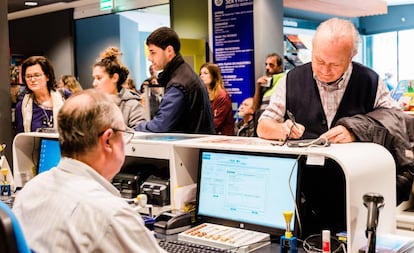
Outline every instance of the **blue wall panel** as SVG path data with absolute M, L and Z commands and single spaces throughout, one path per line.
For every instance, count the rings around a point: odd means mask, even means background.
M 400 5 L 396 6 L 388 6 L 388 14 L 384 15 L 380 15 L 365 17 L 360 18 L 360 29 L 361 33 L 366 35 L 386 32 L 402 30 L 410 29 L 414 28 L 414 5 Z
M 92 67 L 93 65 L 99 57 L 100 53 L 109 46 L 113 46 L 120 47 L 120 34 L 119 15 L 104 15 L 91 18 L 81 19 L 76 21 L 76 35 L 75 39 L 76 53 L 76 67 L 80 82 L 84 88 L 88 88 L 92 87 Z
M 127 66 L 130 72 L 130 77 L 135 81 L 140 82 L 142 69 L 140 66 L 139 60 L 141 56 L 140 48 L 144 47 L 141 45 L 139 40 L 138 23 L 127 18 L 120 16 L 120 49 L 123 54 L 122 59 L 123 63 Z M 145 71 L 143 75 L 145 77 Z

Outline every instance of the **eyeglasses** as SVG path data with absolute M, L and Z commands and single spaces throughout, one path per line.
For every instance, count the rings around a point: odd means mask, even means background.
M 133 129 L 129 128 L 127 128 L 124 130 L 119 129 L 115 128 L 109 128 L 111 129 L 115 132 L 122 132 L 122 136 L 124 144 L 126 144 L 130 143 L 134 136 L 135 131 Z M 106 129 L 98 134 L 98 136 L 100 136 L 104 134 L 104 133 L 107 129 Z
M 125 144 L 126 144 L 130 143 L 134 136 L 135 131 L 133 129 L 127 128 L 124 130 L 119 129 L 115 128 L 111 128 L 114 130 L 112 131 L 118 132 L 122 132 L 122 136 L 124 143 Z
M 29 74 L 25 75 L 25 79 L 28 80 L 34 79 L 36 80 L 40 79 L 43 75 L 42 73 L 36 73 L 32 75 Z

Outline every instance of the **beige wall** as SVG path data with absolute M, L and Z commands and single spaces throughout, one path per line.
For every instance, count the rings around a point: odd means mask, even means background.
M 178 33 L 181 38 L 196 39 L 204 39 L 206 42 L 208 39 L 208 0 L 199 0 L 195 1 L 181 0 L 170 0 L 171 16 L 171 27 Z

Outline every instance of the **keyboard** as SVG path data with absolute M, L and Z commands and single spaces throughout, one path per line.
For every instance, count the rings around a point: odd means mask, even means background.
M 178 234 L 177 240 L 180 241 L 213 247 L 221 249 L 230 249 L 234 252 L 241 253 L 247 253 L 270 244 L 270 235 L 265 233 L 244 229 L 209 223 L 203 223 Z
M 161 248 L 162 248 L 168 252 L 173 253 L 191 253 L 195 252 L 200 253 L 230 253 L 234 251 L 223 249 L 217 248 L 209 246 L 206 246 L 198 244 L 186 242 L 175 240 L 168 240 L 162 239 L 158 241 L 158 242 Z

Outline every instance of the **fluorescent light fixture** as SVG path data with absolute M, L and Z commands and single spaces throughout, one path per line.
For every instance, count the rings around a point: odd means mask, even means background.
M 33 7 L 38 5 L 38 2 L 34 1 L 25 1 L 25 6 L 28 6 Z

